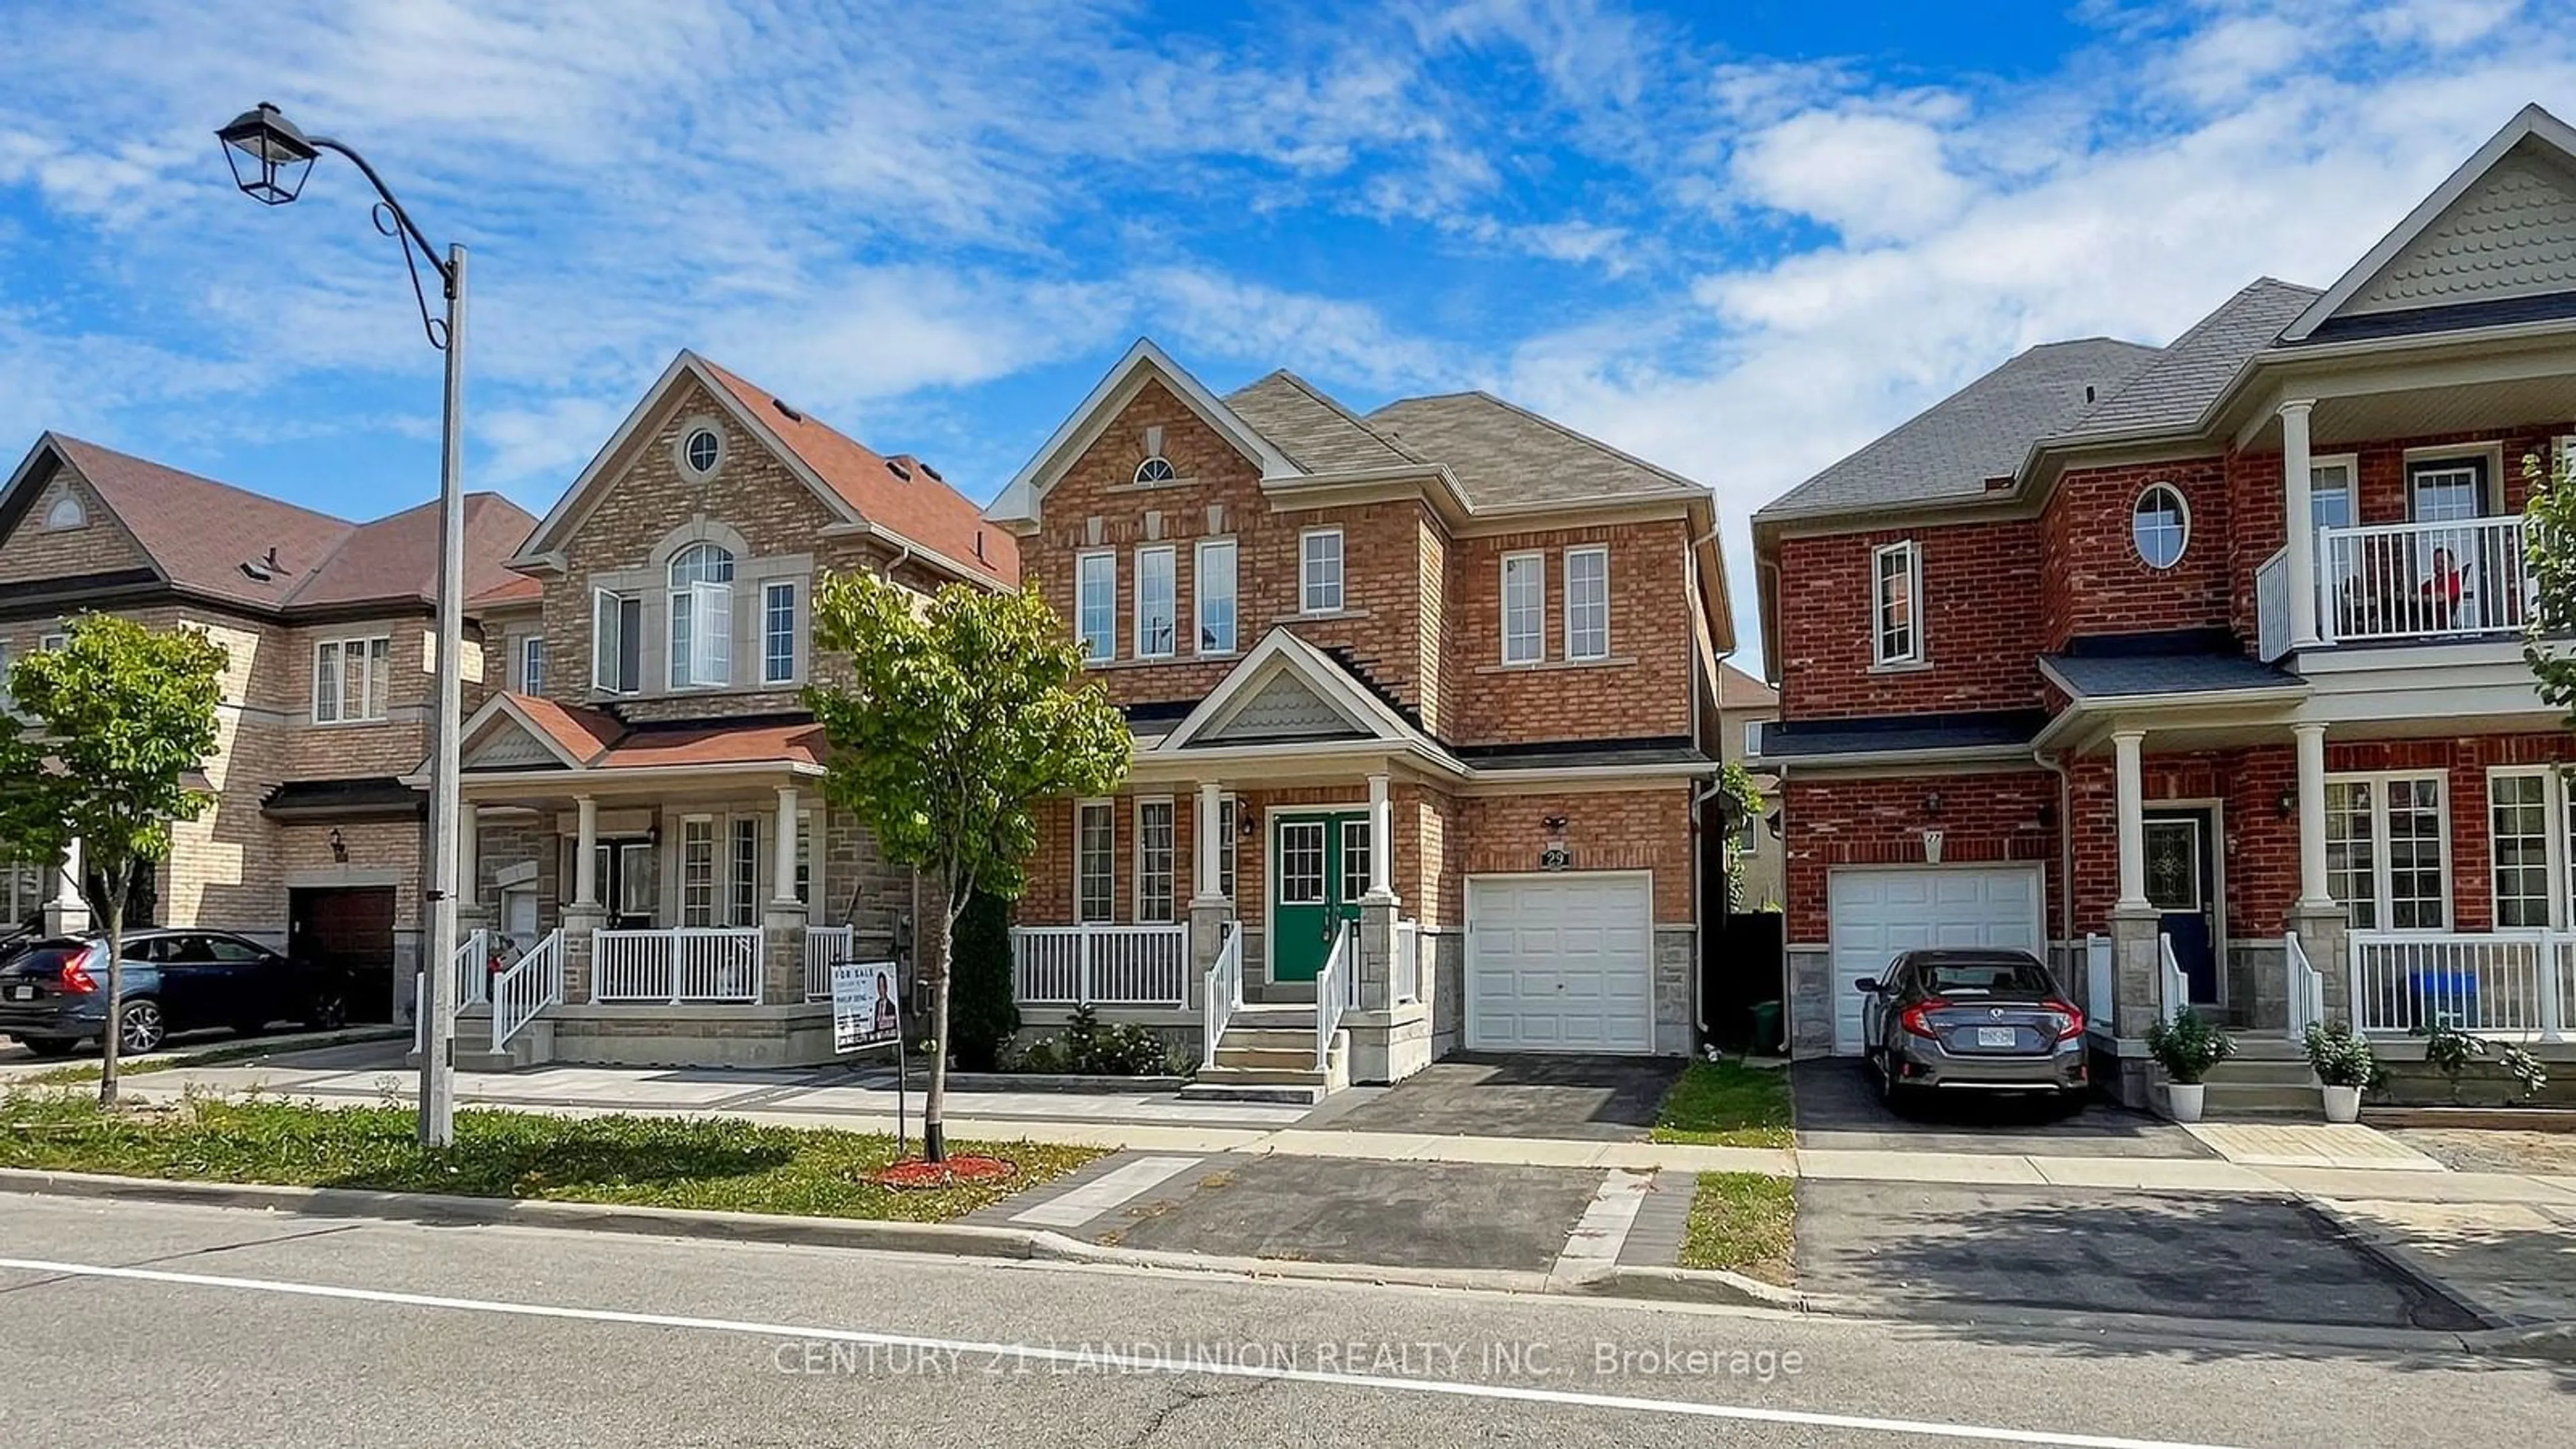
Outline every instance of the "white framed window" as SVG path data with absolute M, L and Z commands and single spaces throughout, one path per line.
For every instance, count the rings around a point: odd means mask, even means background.
M 1140 923 L 1169 923 L 1174 917 L 1175 803 L 1170 797 L 1138 799 L 1135 803 L 1136 823 L 1135 920 Z
M 1176 547 L 1170 545 L 1139 548 L 1136 553 L 1135 622 L 1135 650 L 1138 658 L 1171 658 L 1177 651 Z
M 1596 546 L 1570 549 L 1565 552 L 1564 605 L 1565 655 L 1570 660 L 1599 660 L 1609 657 L 1609 549 Z
M 2443 775 L 2433 772 L 2332 775 L 2326 782 L 2326 836 L 2329 890 L 2346 905 L 2351 925 L 2357 929 L 2442 930 L 2450 920 L 2449 835 Z
M 1758 758 L 1761 753 L 1761 736 L 1765 721 L 1753 720 L 1744 723 L 1743 754 L 1749 758 Z
M 1077 922 L 1104 923 L 1114 919 L 1114 807 L 1109 801 L 1082 801 L 1075 808 L 1074 864 Z
M 1506 553 L 1500 561 L 1500 615 L 1501 661 L 1506 664 L 1538 663 L 1544 659 L 1545 614 L 1545 556 L 1539 552 Z
M 1344 820 L 1341 824 L 1341 902 L 1356 902 L 1368 894 L 1371 879 L 1370 826 L 1366 820 Z
M 1345 608 L 1343 532 L 1339 527 L 1305 530 L 1300 537 L 1301 578 L 1301 612 L 1309 614 L 1337 613 Z
M 716 857 L 714 823 L 711 816 L 686 816 L 682 822 L 680 863 L 680 924 L 685 927 L 710 927 L 716 925 Z
M 1879 547 L 1873 553 L 1873 662 L 1878 665 L 1920 663 L 1925 657 L 1921 626 L 1922 590 L 1920 549 L 1915 541 L 1908 540 Z
M 39 651 L 48 653 L 67 648 L 69 637 L 67 632 L 56 631 L 46 633 L 40 636 L 38 645 Z
M 730 848 L 728 866 L 728 912 L 730 925 L 749 926 L 759 924 L 759 900 L 757 888 L 759 857 L 759 819 L 753 816 L 736 816 L 730 820 Z
M 1115 553 L 1100 551 L 1077 555 L 1077 625 L 1087 658 L 1096 662 L 1115 659 L 1117 647 L 1117 570 Z
M 642 599 L 595 588 L 593 622 L 593 689 L 610 694 L 633 694 L 639 690 L 642 646 Z
M 668 568 L 670 591 L 668 678 L 671 689 L 723 686 L 731 682 L 733 554 L 711 542 L 689 545 L 673 556 Z
M 703 481 L 712 476 L 721 462 L 725 451 L 722 432 L 706 422 L 694 422 L 684 429 L 677 451 L 677 459 L 683 473 L 695 481 Z
M 2564 859 L 2553 801 L 2549 771 L 2491 771 L 2488 778 L 2488 815 L 2494 923 L 2498 929 L 2538 929 L 2553 926 L 2560 892 L 2556 882 L 2557 863 Z
M 1235 539 L 1205 539 L 1196 545 L 1194 568 L 1194 620 L 1197 632 L 1196 652 L 1202 655 L 1232 654 L 1237 647 L 1237 551 Z
M 2133 504 L 2131 521 L 2133 544 L 2140 560 L 2154 570 L 2170 569 L 2180 561 L 2188 547 L 2190 524 L 2188 505 L 2179 490 L 2166 483 L 2154 483 L 2142 490 Z
M 513 679 L 512 687 L 519 692 L 534 695 L 543 693 L 545 678 L 545 653 L 542 635 L 528 634 L 517 636 L 513 641 L 511 667 Z
M 770 684 L 793 683 L 798 676 L 796 614 L 798 586 L 793 580 L 766 583 L 763 589 L 763 682 Z
M 1146 458 L 1138 464 L 1132 479 L 1139 486 L 1147 486 L 1174 481 L 1178 475 L 1173 465 L 1161 455 L 1155 454 Z
M 312 717 L 316 724 L 372 722 L 386 719 L 390 677 L 390 637 L 362 637 L 319 641 L 316 645 Z

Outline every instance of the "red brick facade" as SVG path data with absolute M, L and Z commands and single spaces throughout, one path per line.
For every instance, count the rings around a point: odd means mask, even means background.
M 1925 830 L 1942 832 L 1942 863 L 2038 862 L 2045 865 L 2051 901 L 2060 885 L 2056 778 L 2043 770 L 2029 769 L 2005 772 L 1916 777 L 1871 778 L 1789 777 L 1785 795 L 1788 939 L 1795 944 L 1827 940 L 1828 881 L 1834 867 L 1918 863 L 1926 861 Z

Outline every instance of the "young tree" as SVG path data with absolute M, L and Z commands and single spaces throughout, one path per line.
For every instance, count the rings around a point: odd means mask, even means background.
M 29 656 L 13 666 L 8 683 L 26 726 L 0 728 L 0 831 L 9 831 L 10 853 L 50 861 L 77 838 L 85 872 L 96 885 L 90 904 L 106 933 L 108 1010 L 102 1045 L 101 1104 L 115 1105 L 124 1010 L 122 960 L 125 905 L 140 875 L 169 852 L 171 822 L 197 817 L 210 802 L 183 782 L 217 750 L 220 679 L 229 653 L 193 627 L 156 630 L 117 616 L 91 613 L 72 621 L 63 647 Z
M 2527 497 L 2524 509 L 2524 567 L 2531 605 L 2526 627 L 2525 659 L 2538 682 L 2538 692 L 2546 702 L 2566 713 L 2570 727 L 2576 727 L 2576 653 L 2571 653 L 2571 643 L 2576 641 L 2576 475 L 2571 475 L 2571 460 L 2563 456 L 2551 467 L 2535 453 L 2522 458 Z
M 824 793 L 870 825 L 886 858 L 926 874 L 939 889 L 945 929 L 915 935 L 932 943 L 920 965 L 931 992 L 931 1076 L 924 1107 L 924 1156 L 941 1162 L 950 998 L 951 944 L 960 915 L 979 891 L 1007 900 L 1021 895 L 1037 837 L 1032 807 L 1043 799 L 1108 793 L 1124 775 L 1132 745 L 1122 715 L 1096 686 L 1080 685 L 1084 656 L 1063 621 L 1033 592 L 993 593 L 953 584 L 928 598 L 872 575 L 828 578 L 814 602 L 817 645 L 847 659 L 849 684 L 809 686 L 804 695 L 834 748 Z

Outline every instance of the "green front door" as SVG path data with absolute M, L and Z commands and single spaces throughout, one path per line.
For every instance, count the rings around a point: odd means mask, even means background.
M 1272 873 L 1270 929 L 1270 977 L 1272 981 L 1315 981 L 1325 962 L 1339 921 L 1358 919 L 1358 901 L 1368 888 L 1370 875 L 1368 819 L 1364 811 L 1273 814 L 1270 825 Z

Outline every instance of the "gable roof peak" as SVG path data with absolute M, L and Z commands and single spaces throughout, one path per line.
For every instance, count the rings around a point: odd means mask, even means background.
M 983 516 L 996 523 L 1034 524 L 1043 495 L 1101 434 L 1114 417 L 1148 381 L 1159 381 L 1243 456 L 1258 466 L 1264 482 L 1303 477 L 1309 472 L 1225 400 L 1218 397 L 1149 337 L 1139 337 L 1004 487 Z M 1312 394 L 1299 382 L 1297 389 Z

